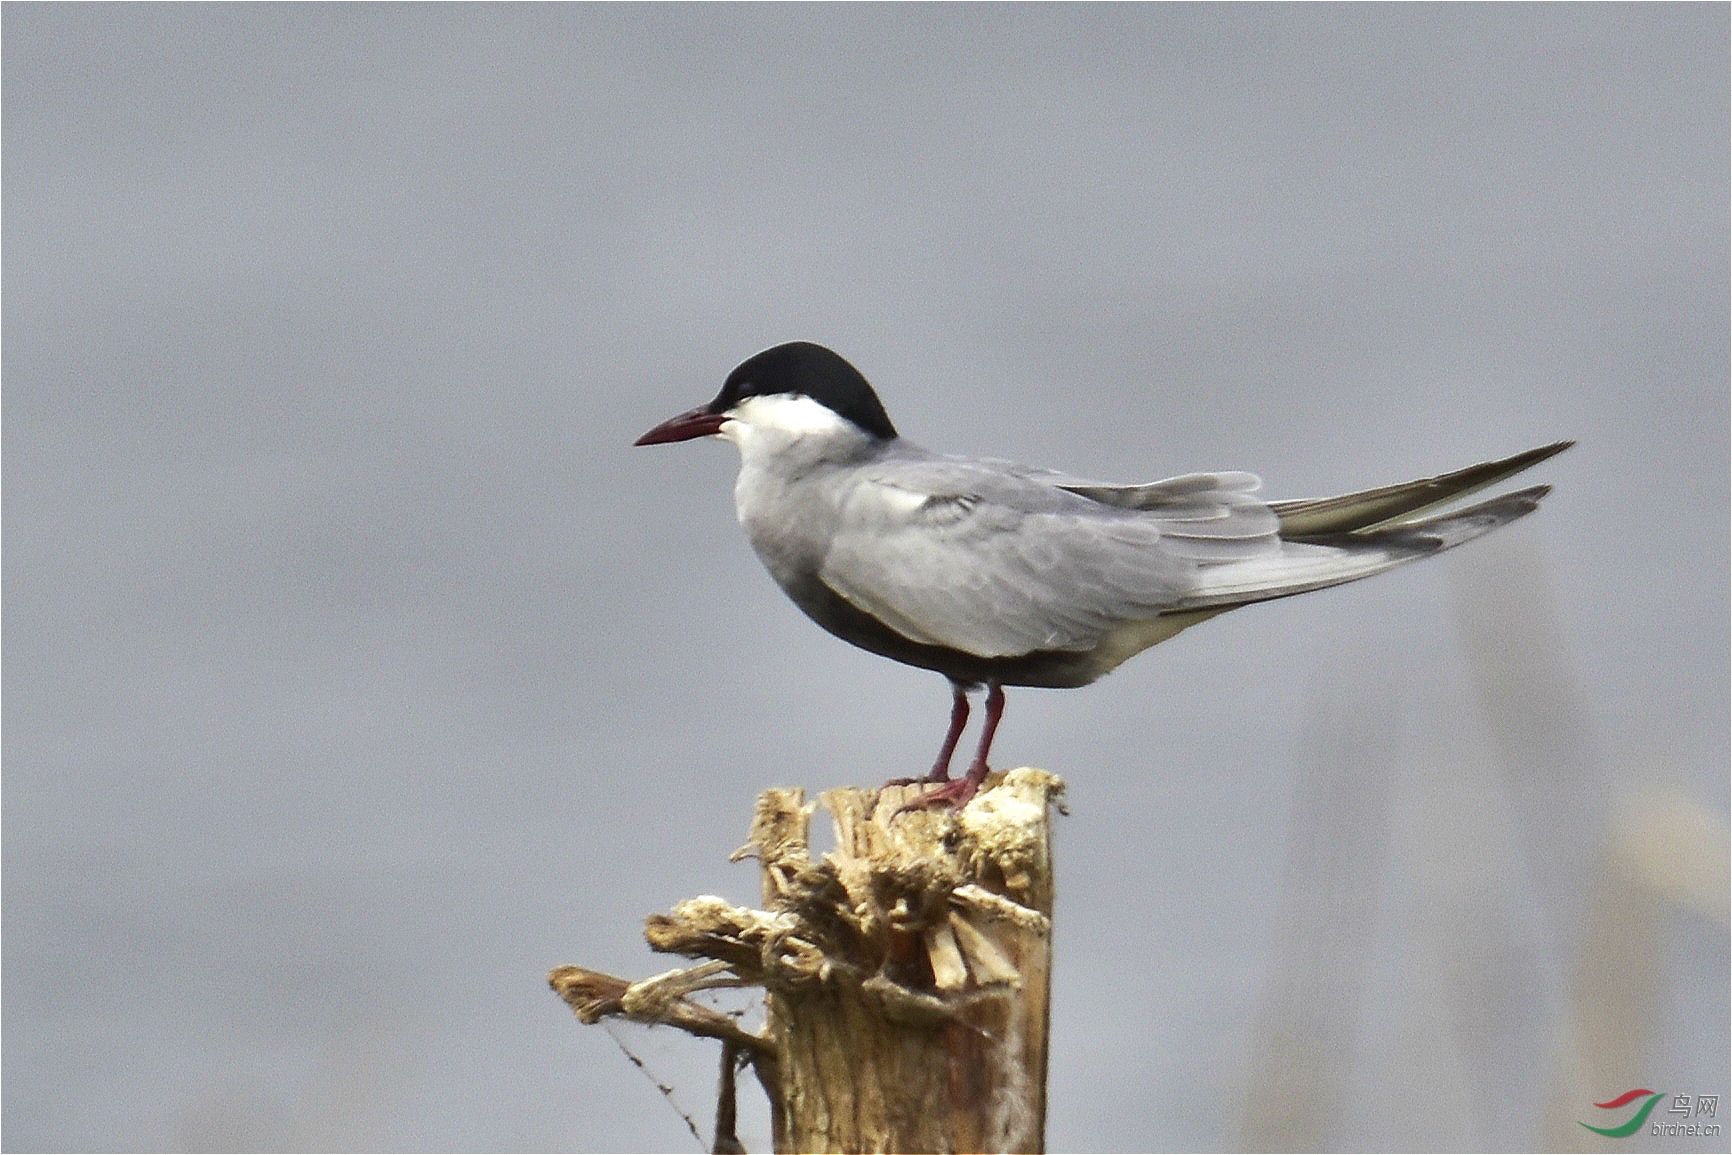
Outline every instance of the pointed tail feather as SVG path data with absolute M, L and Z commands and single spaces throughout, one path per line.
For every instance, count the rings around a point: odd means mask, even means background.
M 1173 609 L 1180 612 L 1220 609 L 1299 594 L 1368 577 L 1469 541 L 1534 511 L 1551 488 L 1542 485 L 1500 496 L 1462 510 L 1375 529 L 1308 536 L 1296 541 L 1288 541 L 1279 555 L 1206 567 L 1196 590 Z
M 1532 512 L 1552 489 L 1551 485 L 1539 485 L 1499 496 L 1466 508 L 1417 520 L 1382 524 L 1377 527 L 1346 533 L 1305 536 L 1297 540 L 1310 544 L 1332 545 L 1346 549 L 1362 548 L 1372 544 L 1421 546 L 1425 543 L 1433 543 L 1426 553 L 1447 549 L 1482 535 Z
M 1430 478 L 1327 498 L 1276 501 L 1268 504 L 1281 520 L 1281 535 L 1286 538 L 1307 540 L 1326 535 L 1374 530 L 1395 521 L 1465 497 L 1527 469 L 1569 448 L 1574 442 L 1567 439 L 1493 462 L 1483 463 Z

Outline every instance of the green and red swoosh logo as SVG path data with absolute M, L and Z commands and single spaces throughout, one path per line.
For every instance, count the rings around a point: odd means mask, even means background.
M 1605 1128 L 1579 1123 L 1586 1129 L 1610 1138 L 1623 1138 L 1632 1135 L 1643 1126 L 1658 1100 L 1665 1094 L 1639 1088 L 1630 1090 L 1608 1101 L 1594 1104 L 1598 1108 L 1612 1110 L 1623 1107 L 1637 1099 L 1647 1097 L 1646 1101 L 1629 1121 L 1619 1126 Z

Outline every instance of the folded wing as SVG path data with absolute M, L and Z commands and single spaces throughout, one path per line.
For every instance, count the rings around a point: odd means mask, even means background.
M 1140 497 L 1110 503 L 1050 482 L 1031 471 L 1013 472 L 995 463 L 937 458 L 925 463 L 901 463 L 854 486 L 844 503 L 838 528 L 819 572 L 822 581 L 851 604 L 913 641 L 949 647 L 982 658 L 1013 657 L 1041 650 L 1091 650 L 1107 632 L 1127 621 L 1147 619 L 1180 605 L 1194 588 L 1197 567 L 1235 562 L 1279 552 L 1278 520 L 1265 504 L 1250 496 L 1257 480 L 1249 474 L 1203 475 L 1140 487 Z
M 1531 511 L 1548 490 L 1540 486 L 1425 520 L 1398 520 L 1485 488 L 1569 446 L 1565 441 L 1510 458 L 1414 482 L 1334 498 L 1266 503 L 1254 496 L 1260 482 L 1253 474 L 1235 472 L 1192 474 L 1143 485 L 1109 485 L 1001 463 L 940 458 L 896 462 L 850 486 L 819 577 L 844 600 L 912 641 L 954 649 L 981 658 L 1007 658 L 1048 650 L 1092 650 L 1131 624 L 1175 614 L 1172 630 L 1140 631 L 1125 655 L 1206 616 L 1247 603 L 1297 594 L 1366 577 L 1471 539 Z

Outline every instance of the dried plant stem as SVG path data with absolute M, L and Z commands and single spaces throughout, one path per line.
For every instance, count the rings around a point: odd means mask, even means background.
M 723 1040 L 727 1049 L 716 1149 L 734 1147 L 731 1071 L 736 1055 L 751 1063 L 770 1097 L 776 1151 L 1039 1151 L 1043 1149 L 1053 882 L 1049 808 L 1062 793 L 1062 782 L 1043 771 L 1024 769 L 997 775 L 964 810 L 899 810 L 919 789 L 835 790 L 821 797 L 836 827 L 836 850 L 813 860 L 807 835 L 813 808 L 798 789 L 766 791 L 759 799 L 749 844 L 734 856 L 760 860 L 764 910 L 740 908 L 712 896 L 696 897 L 646 921 L 646 937 L 654 949 L 708 961 L 634 984 L 572 966 L 554 971 L 550 982 L 586 1023 L 614 1014 Z M 700 989 L 745 983 L 764 987 L 768 1003 L 762 1036 L 687 997 Z

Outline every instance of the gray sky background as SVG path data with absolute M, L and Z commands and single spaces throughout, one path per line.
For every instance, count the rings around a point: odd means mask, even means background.
M 4 1145 L 20 1149 L 420 1148 L 693 1150 L 682 1123 L 600 1029 L 580 1027 L 542 983 L 564 961 L 640 977 L 671 965 L 641 945 L 641 917 L 696 893 L 756 896 L 752 865 L 728 865 L 761 786 L 872 783 L 928 765 L 948 714 L 943 680 L 854 651 L 803 620 L 762 571 L 732 520 L 730 448 L 631 449 L 639 432 L 706 398 L 745 355 L 796 336 L 830 343 L 864 369 L 911 440 L 1127 481 L 1220 467 L 1260 472 L 1272 497 L 1313 496 L 1424 475 L 1569 436 L 1581 444 L 1534 475 L 1558 488 L 1537 516 L 1441 560 L 1205 624 L 1081 692 L 1012 691 L 996 756 L 1066 776 L 1049 1135 L 1054 1150 L 1210 1148 L 1275 1141 L 1306 1110 L 1330 1147 L 1526 1148 L 1628 1086 L 1727 1096 L 1726 818 L 1728 806 L 1728 19 L 1726 7 L 192 7 L 8 6 L 4 10 Z M 715 1055 L 695 1042 L 625 1033 L 707 1129 Z M 1623 999 L 1635 1024 L 1616 1063 L 1573 1015 Z M 1281 1039 L 1298 1032 L 1314 1096 L 1281 1100 Z

